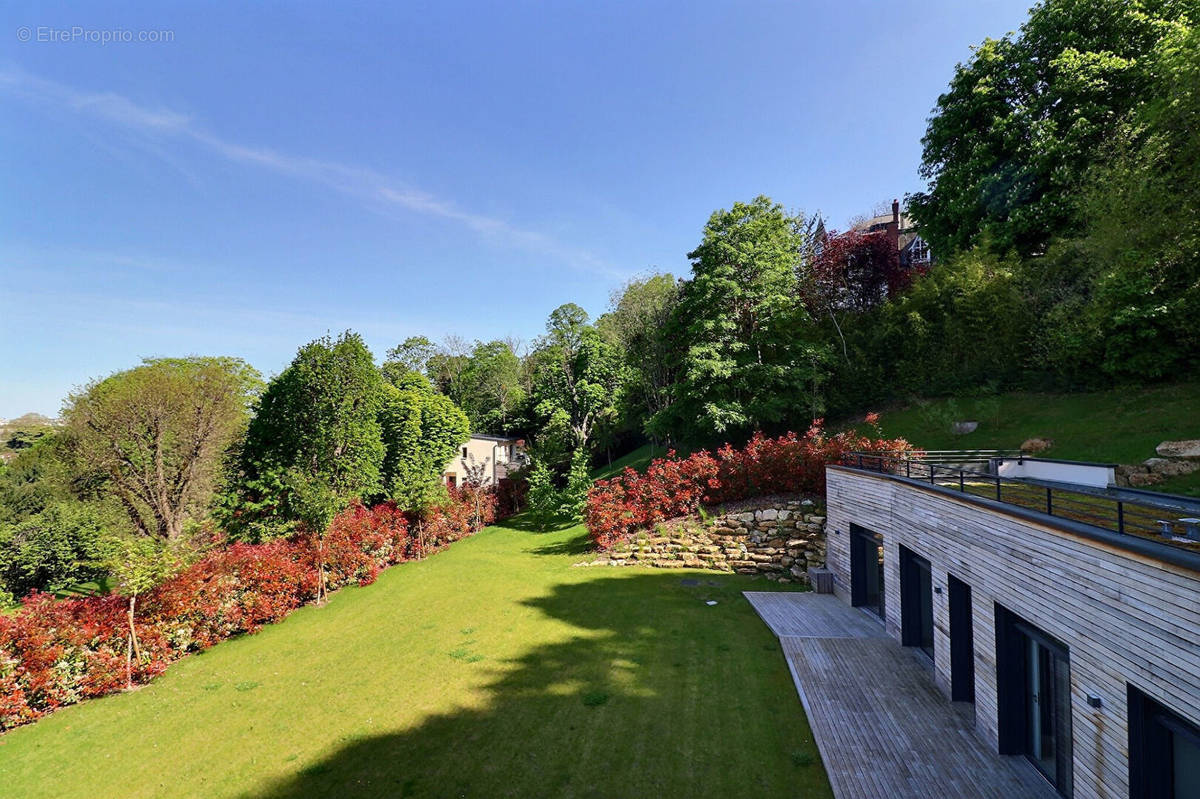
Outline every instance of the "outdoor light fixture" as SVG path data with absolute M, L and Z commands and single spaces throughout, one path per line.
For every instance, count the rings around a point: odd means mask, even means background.
M 1100 708 L 1102 705 L 1102 701 L 1100 696 L 1089 693 L 1086 696 L 1086 700 L 1089 706 L 1096 708 Z
M 935 586 L 933 590 L 934 590 L 934 593 L 939 595 L 942 594 L 943 590 L 941 586 Z

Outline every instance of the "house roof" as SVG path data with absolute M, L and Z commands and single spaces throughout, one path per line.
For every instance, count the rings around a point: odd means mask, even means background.
M 867 231 L 877 226 L 881 229 L 892 221 L 892 215 L 890 212 L 885 214 L 873 217 L 862 221 L 852 226 L 851 230 L 860 231 Z M 901 232 L 912 230 L 915 226 L 915 222 L 907 213 L 900 213 L 899 227 Z
M 519 440 L 517 437 L 499 436 L 484 434 L 471 433 L 470 438 L 488 441 L 503 442 L 516 442 Z

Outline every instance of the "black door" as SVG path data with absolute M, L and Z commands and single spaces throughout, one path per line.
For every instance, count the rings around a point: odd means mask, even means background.
M 951 666 L 951 691 L 952 701 L 974 702 L 974 657 L 971 589 L 968 584 L 949 574 L 948 584 Z
M 851 597 L 852 605 L 865 608 L 885 618 L 883 548 L 883 536 L 851 523 L 850 528 L 851 564 Z
M 929 561 L 904 547 L 900 547 L 902 644 L 917 647 L 932 659 L 934 655 L 933 605 L 932 581 Z
M 1001 712 L 1001 752 L 1007 754 L 1024 754 L 1065 797 L 1071 797 L 1073 788 L 1072 731 L 1069 653 L 1064 645 L 1005 609 L 997 606 L 997 654 L 999 701 Z

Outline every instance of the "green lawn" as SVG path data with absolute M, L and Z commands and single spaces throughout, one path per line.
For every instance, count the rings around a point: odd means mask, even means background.
M 975 433 L 955 435 L 916 405 L 883 413 L 881 423 L 886 437 L 901 436 L 926 449 L 1018 448 L 1024 440 L 1036 436 L 1052 438 L 1056 444 L 1043 456 L 1068 459 L 1133 464 L 1155 456 L 1154 447 L 1163 440 L 1200 438 L 1200 383 L 1180 383 L 1162 386 L 1121 388 L 1098 392 L 1070 394 L 1012 393 L 998 396 L 998 403 L 978 414 L 981 404 L 969 399 L 956 401 L 964 419 L 976 419 L 981 423 Z M 1153 486 L 1157 490 L 1200 495 L 1200 472 Z
M 585 547 L 581 528 L 534 534 L 515 522 L 487 529 L 426 561 L 393 567 L 373 587 L 343 589 L 323 608 L 303 608 L 281 623 L 185 660 L 141 690 L 76 705 L 0 737 L 0 794 L 6 797 L 187 796 L 224 797 L 416 796 L 439 797 L 659 797 L 830 796 L 829 787 L 777 642 L 739 592 L 777 588 L 773 583 L 698 571 L 572 567 Z

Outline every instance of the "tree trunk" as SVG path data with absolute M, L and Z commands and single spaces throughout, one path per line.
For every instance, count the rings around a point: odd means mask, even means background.
M 127 644 L 126 670 L 127 674 L 127 688 L 133 688 L 132 665 L 135 657 L 140 663 L 142 655 L 136 634 L 135 621 L 136 595 L 129 597 L 129 604 L 127 612 L 127 620 L 129 628 L 129 634 Z
M 327 586 L 325 570 L 324 536 L 322 535 L 318 537 L 317 550 L 317 562 L 318 582 L 316 599 L 315 601 L 317 605 L 322 605 L 327 596 Z

